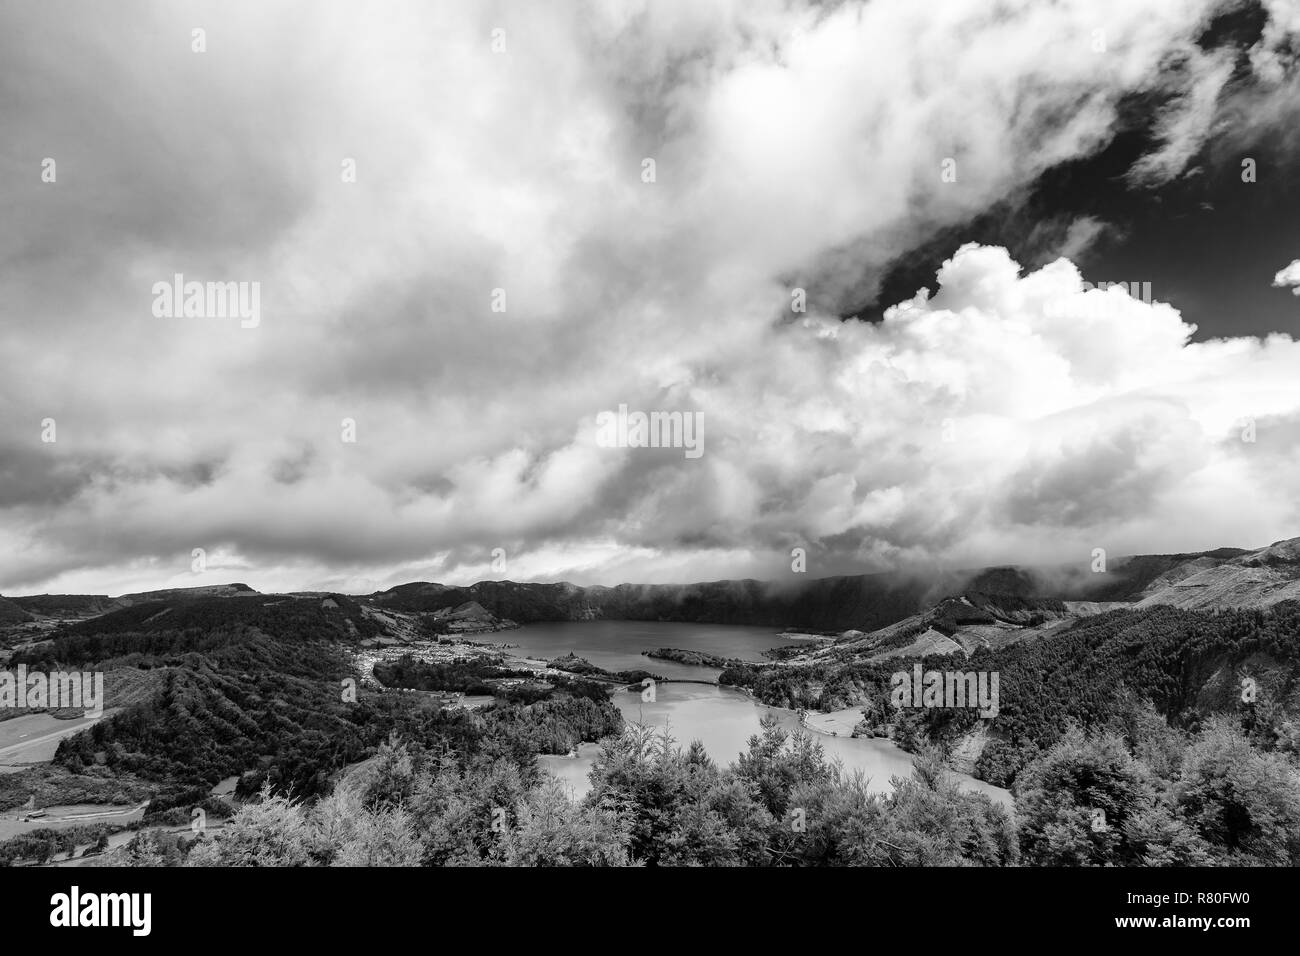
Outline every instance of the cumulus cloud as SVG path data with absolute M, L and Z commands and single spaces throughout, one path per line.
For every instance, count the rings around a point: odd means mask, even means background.
M 1272 283 L 1274 287 L 1284 288 L 1291 287 L 1294 295 L 1300 296 L 1300 259 L 1292 261 L 1289 265 L 1276 273 Z
M 43 7 L 5 8 L 0 57 L 25 92 L 4 102 L 1 198 L 16 228 L 0 234 L 1 282 L 4 354 L 20 357 L 0 384 L 4 422 L 0 588 L 117 591 L 188 584 L 191 548 L 208 549 L 208 578 L 242 579 L 259 588 L 326 587 L 366 590 L 416 578 L 465 581 L 488 576 L 493 548 L 506 549 L 509 577 L 609 582 L 776 574 L 802 545 L 816 574 L 920 563 L 1056 558 L 1097 546 L 1142 551 L 1272 540 L 1294 519 L 1294 497 L 1252 484 L 1293 465 L 1294 444 L 1272 441 L 1296 422 L 1295 345 L 1287 336 L 1193 344 L 1174 306 L 1091 290 L 1066 259 L 1025 274 L 1001 248 L 965 246 L 942 267 L 934 289 L 890 310 L 881 324 L 839 323 L 834 309 L 873 286 L 896 251 L 1014 194 L 1052 164 L 1096 150 L 1113 135 L 1120 98 L 1157 82 L 1164 57 L 1187 46 L 1216 4 L 1179 2 L 976 3 L 659 2 L 639 4 L 394 4 L 382 19 L 328 4 L 143 6 L 147 30 L 96 4 L 59 18 Z M 262 323 L 154 317 L 150 289 L 179 271 L 189 278 L 261 282 Z M 598 446 L 595 418 L 616 406 L 702 413 L 706 454 Z M 1172 175 L 1221 81 L 1221 60 L 1202 56 L 1180 74 L 1165 147 L 1148 167 Z M 1070 227 L 1064 247 L 1082 249 L 1102 227 L 1090 219 Z M 41 158 L 57 159 L 57 183 L 40 182 Z M 190 50 L 195 25 L 207 28 L 207 53 Z M 1257 443 L 1236 437 L 1246 417 L 1258 423 Z M 791 312 L 793 289 L 805 289 L 809 311 Z M 43 419 L 57 420 L 57 442 L 41 442 Z M 341 441 L 342 420 L 355 421 L 356 443 Z

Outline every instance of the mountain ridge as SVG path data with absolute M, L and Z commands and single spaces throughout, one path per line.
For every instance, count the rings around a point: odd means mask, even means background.
M 868 634 L 932 612 L 946 601 L 971 595 L 996 596 L 1001 602 L 1065 602 L 1076 606 L 1064 610 L 1067 617 L 1088 616 L 1088 605 L 1149 607 L 1158 604 L 1189 608 L 1266 607 L 1283 600 L 1300 598 L 1300 538 L 1291 538 L 1258 549 L 1218 548 L 1200 552 L 1127 556 L 1114 561 L 1108 571 L 1093 573 L 1082 564 L 1037 566 L 1004 565 L 953 571 L 894 571 L 783 580 L 728 579 L 680 584 L 577 585 L 567 582 L 525 582 L 485 580 L 464 586 L 417 581 L 350 598 L 375 609 L 416 613 L 444 612 L 472 603 L 499 619 L 528 623 L 606 619 L 752 625 L 840 633 L 856 631 Z M 34 595 L 0 598 L 0 613 L 13 623 L 39 616 L 81 618 L 155 601 L 192 601 L 265 596 L 242 582 L 140 592 L 121 595 Z M 291 592 L 289 597 L 338 592 Z M 990 603 L 982 598 L 970 603 L 979 606 Z M 957 604 L 947 607 L 964 615 Z
M 1078 566 L 997 566 L 951 572 L 886 572 L 784 581 L 736 579 L 685 584 L 580 586 L 569 583 L 523 583 L 487 580 L 463 587 L 416 581 L 369 594 L 365 600 L 394 610 L 433 611 L 475 600 L 495 615 L 525 623 L 560 620 L 613 619 L 759 625 L 829 631 L 870 631 L 893 625 L 953 597 L 969 593 L 1042 601 L 1106 604 L 1168 603 L 1184 607 L 1172 585 L 1186 578 L 1196 578 L 1195 585 L 1230 577 L 1237 585 L 1214 588 L 1216 600 L 1238 599 L 1222 606 L 1265 606 L 1300 595 L 1300 537 L 1253 550 L 1230 548 L 1161 555 L 1138 555 L 1117 559 L 1110 570 L 1094 574 Z M 1276 592 L 1271 596 L 1250 591 L 1251 580 Z M 1253 576 L 1236 570 L 1261 565 Z M 1088 613 L 1086 608 L 1076 608 L 1072 616 Z

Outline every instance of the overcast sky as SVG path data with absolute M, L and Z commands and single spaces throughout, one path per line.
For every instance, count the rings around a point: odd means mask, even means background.
M 1300 325 L 1297 145 L 1297 4 L 1155 0 L 794 2 L 705 0 L 479 3 L 119 3 L 0 0 L 0 593 L 110 593 L 241 580 L 260 590 L 331 589 L 364 592 L 411 580 L 677 581 L 790 575 L 791 548 L 806 548 L 810 577 L 916 565 L 1085 560 L 1096 546 L 1115 554 L 1255 546 L 1300 534 Z M 596 417 L 616 407 L 701 413 L 705 453 L 600 446 Z M 185 279 L 259 283 L 260 319 L 156 316 L 154 284 Z M 1151 282 L 1151 300 L 1084 288 L 1097 281 Z M 207 571 L 191 571 L 193 548 L 206 550 Z M 807 290 L 807 312 L 793 312 L 793 289 Z

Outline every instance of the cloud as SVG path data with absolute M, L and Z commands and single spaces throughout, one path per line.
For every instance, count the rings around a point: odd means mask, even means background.
M 1234 71 L 1237 50 L 1231 48 L 1204 54 L 1189 43 L 1181 52 L 1177 75 L 1172 72 L 1163 74 L 1156 90 L 1163 93 L 1171 87 L 1176 91 L 1157 123 L 1155 133 L 1159 140 L 1159 147 L 1142 157 L 1129 172 L 1128 179 L 1135 184 L 1148 187 L 1159 186 L 1175 178 L 1185 171 L 1211 134 L 1222 94 Z
M 383 19 L 337 6 L 148 5 L 129 29 L 104 6 L 5 8 L 0 57 L 26 94 L 4 100 L 0 195 L 12 227 L 0 240 L 0 290 L 12 320 L 0 326 L 4 354 L 22 357 L 0 382 L 5 454 L 0 588 L 117 591 L 188 583 L 191 548 L 208 549 L 208 578 L 238 578 L 260 588 L 331 587 L 364 590 L 415 578 L 486 578 L 494 547 L 508 551 L 508 577 L 612 582 L 776 574 L 802 545 L 818 574 L 940 559 L 970 563 L 1065 554 L 1101 543 L 1140 551 L 1271 539 L 1295 516 L 1293 502 L 1249 484 L 1293 453 L 1268 438 L 1298 413 L 1289 379 L 1295 345 L 1286 337 L 1193 344 L 1174 307 L 1090 290 L 1065 260 L 1024 275 L 1001 249 L 965 247 L 940 270 L 934 292 L 899 305 L 878 325 L 837 322 L 835 309 L 873 287 L 896 252 L 1021 191 L 1047 167 L 1101 148 L 1115 133 L 1119 101 L 1154 84 L 1169 50 L 1184 50 L 1215 4 L 1178 2 L 973 3 L 683 3 L 394 5 Z M 696 462 L 670 450 L 599 448 L 596 415 L 619 406 L 703 413 L 706 454 Z M 196 279 L 260 282 L 262 321 L 154 318 L 149 290 L 178 271 Z M 1207 55 L 1164 84 L 1181 111 L 1167 122 L 1168 143 L 1194 140 L 1220 64 Z M 1074 253 L 1103 227 L 1089 218 L 1043 241 Z M 1257 418 L 1260 440 L 1249 448 L 1231 436 L 1240 417 Z M 1171 176 L 1188 152 L 1168 146 L 1152 164 Z M 41 158 L 58 160 L 57 183 L 40 182 Z M 190 30 L 207 28 L 207 53 L 191 52 Z M 40 441 L 45 417 L 58 420 L 58 442 Z M 809 312 L 791 312 L 793 289 L 806 290 Z M 342 181 L 343 160 L 356 160 L 357 182 Z M 344 418 L 356 422 L 356 443 L 342 441 Z
M 1034 264 L 1044 264 L 1059 258 L 1078 259 L 1117 230 L 1112 226 L 1092 216 L 1046 218 L 1036 224 L 1025 241 L 1026 248 L 1033 251 Z
M 1300 259 L 1297 259 L 1281 270 L 1277 272 L 1273 280 L 1272 286 L 1282 288 L 1291 287 L 1294 295 L 1300 296 Z

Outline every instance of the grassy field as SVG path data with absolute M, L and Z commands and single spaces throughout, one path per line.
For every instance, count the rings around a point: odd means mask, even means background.
M 79 717 L 61 720 L 46 713 L 31 713 L 0 722 L 0 765 L 11 767 L 46 762 L 52 760 L 60 740 L 97 722 L 100 718 Z M 110 715 L 114 710 L 105 710 L 105 716 Z

